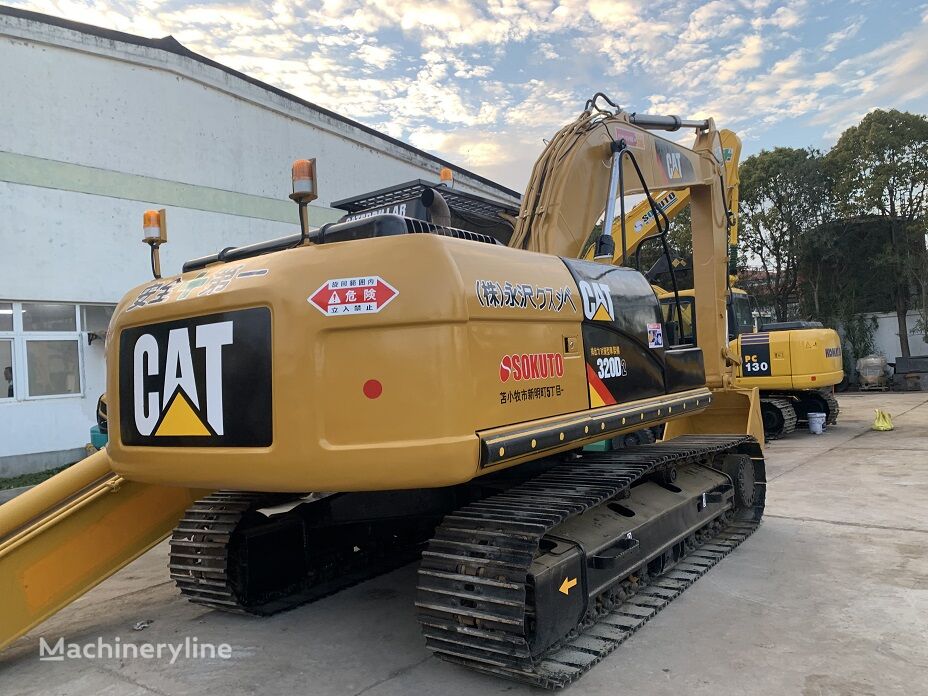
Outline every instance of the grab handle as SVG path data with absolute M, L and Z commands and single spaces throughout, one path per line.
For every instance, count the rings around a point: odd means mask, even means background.
M 591 566 L 596 569 L 612 569 L 618 564 L 620 560 L 637 551 L 640 545 L 638 540 L 630 537 L 626 537 L 621 539 L 614 544 L 601 550 L 590 557 L 589 561 Z

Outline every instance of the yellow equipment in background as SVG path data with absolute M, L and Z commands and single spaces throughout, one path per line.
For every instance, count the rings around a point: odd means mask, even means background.
M 753 298 L 740 288 L 731 288 L 731 303 L 729 307 L 730 351 L 741 358 L 734 382 L 744 388 L 756 387 L 761 390 L 761 405 L 766 439 L 774 439 L 787 435 L 795 429 L 797 422 L 806 422 L 810 413 L 825 413 L 827 424 L 835 424 L 840 410 L 832 388 L 844 378 L 840 338 L 835 331 L 816 322 L 789 322 L 765 325 L 761 331 L 757 330 Z M 694 290 L 682 290 L 679 295 L 684 324 L 682 334 L 696 340 L 692 306 Z M 660 293 L 665 317 L 672 316 L 676 305 L 673 294 Z
M 765 481 L 758 390 L 738 386 L 726 323 L 728 233 L 722 143 L 713 121 L 642 115 L 601 108 L 599 95 L 550 141 L 535 166 L 508 247 L 479 229 L 454 228 L 441 185 L 421 189 L 422 218 L 406 217 L 407 201 L 310 231 L 305 206 L 317 193 L 315 162 L 296 162 L 292 197 L 300 206 L 301 233 L 188 261 L 181 274 L 162 278 L 156 252 L 167 238 L 164 214 L 146 213 L 145 226 L 156 278 L 129 291 L 115 311 L 107 344 L 108 448 L 0 507 L 0 647 L 7 644 L 171 533 L 171 576 L 188 599 L 209 607 L 263 616 L 318 598 L 422 554 L 416 608 L 428 647 L 443 658 L 485 672 L 549 688 L 567 685 L 625 639 L 620 617 L 657 613 L 648 588 L 674 569 L 674 597 L 755 530 L 764 509 Z M 690 192 L 699 348 L 676 340 L 646 277 L 613 264 L 615 201 L 653 188 Z M 583 445 L 664 423 L 666 442 L 608 453 L 583 453 Z M 607 224 L 596 244 L 598 263 L 577 259 L 604 207 Z M 683 127 L 697 131 L 692 150 L 653 133 Z M 590 660 L 575 661 L 580 644 Z

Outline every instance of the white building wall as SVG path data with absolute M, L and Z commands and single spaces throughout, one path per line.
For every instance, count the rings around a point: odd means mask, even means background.
M 881 313 L 873 315 L 877 322 L 877 327 L 874 333 L 874 340 L 878 353 L 884 355 L 889 362 L 894 362 L 897 357 L 901 355 L 897 315 L 893 313 Z M 918 314 L 914 311 L 907 314 L 907 322 L 909 333 L 909 340 L 910 352 L 912 356 L 923 356 L 928 355 L 928 344 L 924 339 L 924 334 L 916 331 L 915 327 L 918 320 Z
M 38 300 L 84 302 L 117 302 L 127 290 L 151 278 L 149 250 L 141 241 L 143 211 L 152 206 L 143 202 L 0 182 L 0 237 L 3 243 L 0 258 L 0 300 Z M 185 260 L 216 252 L 227 246 L 236 246 L 281 236 L 298 231 L 298 225 L 171 206 L 167 212 L 169 242 L 161 249 L 162 271 L 165 275 L 178 273 Z
M 290 162 L 298 157 L 317 157 L 319 198 L 311 209 L 312 225 L 336 220 L 342 213 L 328 207 L 332 201 L 416 178 L 436 180 L 440 162 L 201 62 L 160 49 L 126 43 L 35 20 L 0 13 L 0 301 L 117 302 L 126 290 L 150 278 L 148 250 L 140 241 L 142 212 L 148 208 L 168 209 L 169 244 L 162 249 L 164 274 L 178 272 L 184 260 L 297 231 L 296 207 L 288 201 Z M 81 395 L 22 401 L 0 399 L 0 476 L 59 463 L 52 452 L 74 452 L 88 441 L 98 395 L 105 390 L 102 344 L 81 341 L 83 390 Z M 456 188 L 513 203 L 511 192 L 459 170 Z

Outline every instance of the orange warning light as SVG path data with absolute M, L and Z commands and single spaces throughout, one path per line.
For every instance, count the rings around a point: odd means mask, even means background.
M 316 160 L 314 158 L 297 160 L 293 163 L 292 170 L 292 193 L 290 197 L 297 202 L 309 202 L 317 198 L 316 177 Z
M 167 241 L 164 210 L 146 210 L 143 215 L 143 241 L 151 245 L 167 243 Z

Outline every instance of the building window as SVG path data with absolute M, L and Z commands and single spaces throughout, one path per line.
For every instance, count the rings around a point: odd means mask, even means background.
M 0 332 L 13 332 L 13 307 L 12 303 L 6 303 L 0 302 Z
M 0 400 L 13 398 L 15 393 L 14 380 L 13 347 L 13 304 L 8 302 L 0 302 L 0 370 L 2 370 L 2 380 L 0 380 Z
M 79 352 L 79 340 L 34 340 L 26 339 L 26 346 L 28 382 L 28 395 L 32 397 L 77 394 L 81 392 Z
M 81 305 L 82 329 L 83 331 L 97 334 L 103 336 L 106 332 L 115 309 L 115 305 Z
M 0 382 L 0 401 L 19 401 L 37 398 L 79 396 L 83 394 L 84 350 L 91 333 L 103 338 L 116 305 L 80 305 L 56 302 L 16 302 L 0 301 L 0 368 L 4 377 Z
M 76 331 L 76 320 L 75 305 L 60 303 L 22 303 L 22 323 L 24 332 L 72 332 Z
M 0 382 L 0 400 L 6 399 L 14 397 L 15 393 L 13 378 L 13 359 L 12 355 L 13 341 L 10 339 L 0 339 L 0 368 L 2 371 L 3 378 Z

